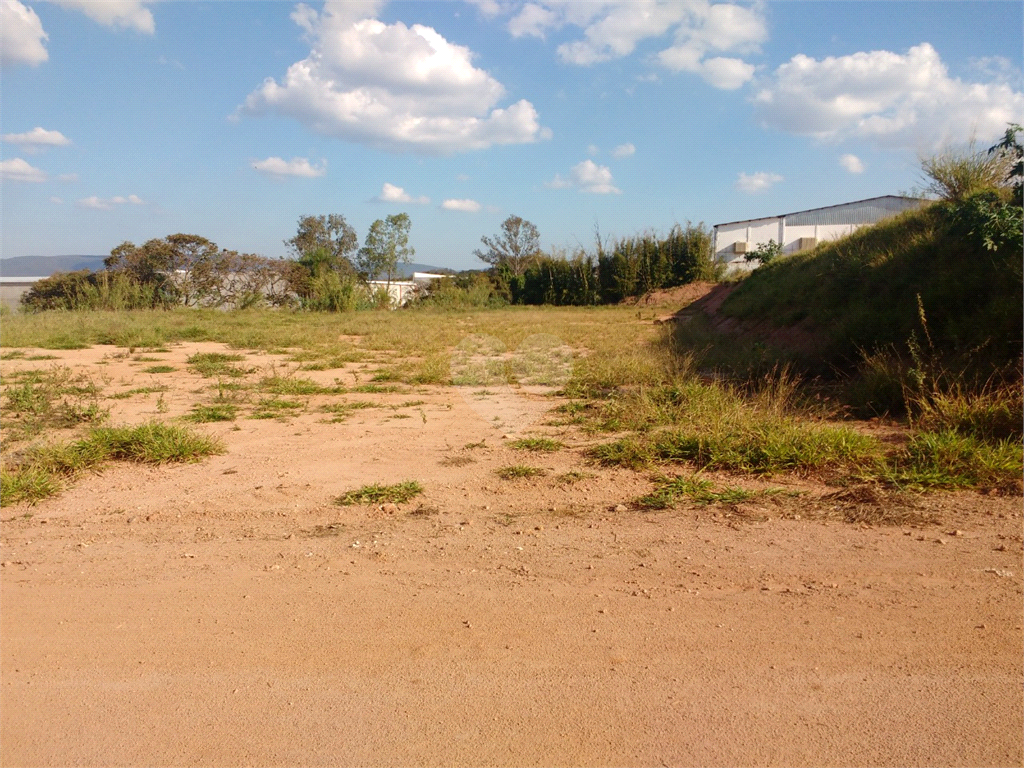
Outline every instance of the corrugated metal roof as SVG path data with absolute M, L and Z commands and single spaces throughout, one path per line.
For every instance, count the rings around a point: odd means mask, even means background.
M 927 200 L 892 195 L 888 195 L 818 208 L 772 216 L 716 224 L 715 228 L 736 224 L 770 220 L 785 219 L 787 224 L 794 226 L 818 224 L 823 225 L 852 225 L 873 223 L 900 212 L 926 204 Z

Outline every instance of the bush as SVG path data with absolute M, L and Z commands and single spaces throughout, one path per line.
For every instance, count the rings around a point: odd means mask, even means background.
M 93 272 L 84 270 L 65 274 L 60 272 L 36 282 L 29 291 L 22 296 L 21 305 L 26 311 L 35 312 L 50 310 L 104 310 L 115 311 L 152 308 L 166 305 L 166 297 L 156 286 L 143 284 L 125 274 L 106 271 Z

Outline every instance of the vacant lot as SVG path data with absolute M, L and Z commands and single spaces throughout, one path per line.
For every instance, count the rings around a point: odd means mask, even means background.
M 642 342 L 652 329 L 634 310 L 576 315 L 577 325 L 525 324 L 501 340 L 519 356 L 496 349 L 479 317 L 455 322 L 419 355 L 399 331 L 332 330 L 329 352 L 258 342 L 259 328 L 238 326 L 252 344 L 150 339 L 150 347 L 102 345 L 59 350 L 5 343 L 1 374 L 20 400 L 5 400 L 5 455 L 12 460 L 41 444 L 70 440 L 97 424 L 171 423 L 220 440 L 221 451 L 196 463 L 102 463 L 62 479 L 58 494 L 5 506 L 2 517 L 0 755 L 4 765 L 566 765 L 1016 765 L 1023 761 L 1021 499 L 975 492 L 898 494 L 874 485 L 827 484 L 815 472 L 766 476 L 702 473 L 696 486 L 656 511 L 638 500 L 665 484 L 660 470 L 598 465 L 587 451 L 617 436 L 589 428 L 559 392 L 575 359 L 600 359 L 602 347 L 583 343 L 588 334 Z M 544 344 L 540 363 L 523 340 L 551 329 L 566 345 Z M 854 426 L 884 444 L 900 430 L 879 422 Z M 56 393 L 51 408 L 24 405 L 44 383 Z M 396 504 L 385 491 L 398 483 L 413 496 Z M 58 402 L 67 424 L 43 424 Z M 599 331 L 609 318 L 623 326 Z

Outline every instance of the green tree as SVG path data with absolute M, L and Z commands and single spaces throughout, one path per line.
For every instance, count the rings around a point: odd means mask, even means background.
M 314 276 L 320 268 L 326 267 L 344 273 L 352 273 L 351 256 L 358 247 L 358 239 L 355 231 L 339 213 L 319 216 L 306 215 L 299 218 L 297 234 L 284 242 L 299 262 Z
M 507 270 L 510 275 L 517 278 L 523 275 L 531 264 L 535 262 L 541 253 L 539 233 L 535 225 L 519 216 L 511 215 L 501 225 L 502 232 L 493 238 L 485 236 L 480 239 L 487 250 L 476 249 L 473 254 L 492 267 Z
M 412 222 L 406 212 L 373 221 L 367 234 L 364 246 L 357 253 L 356 265 L 362 275 L 368 280 L 385 278 L 389 286 L 397 271 L 398 263 L 409 263 L 415 251 L 409 244 L 409 232 Z
M 1024 149 L 1017 137 L 1018 133 L 1024 132 L 1024 128 L 1020 124 L 1010 123 L 1002 140 L 988 150 L 989 155 L 1000 155 L 1006 158 L 1009 166 L 1005 181 L 1011 188 L 1013 192 L 1013 203 L 1018 206 L 1024 206 Z
M 214 283 L 218 279 L 216 266 L 219 250 L 216 244 L 201 236 L 179 233 L 160 239 L 153 239 L 140 246 L 125 242 L 113 249 L 110 256 L 104 259 L 104 265 L 109 270 L 126 274 L 139 283 L 157 288 L 164 301 L 184 303 L 187 307 L 199 304 L 213 291 Z
M 770 263 L 783 253 L 783 246 L 772 239 L 770 239 L 767 243 L 763 243 L 750 251 L 744 257 L 747 262 L 759 261 L 762 265 Z

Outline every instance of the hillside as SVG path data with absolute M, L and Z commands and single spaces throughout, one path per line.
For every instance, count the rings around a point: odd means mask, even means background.
M 814 360 L 803 360 L 812 367 L 844 367 L 858 358 L 860 350 L 891 348 L 905 353 L 912 338 L 946 356 L 972 356 L 976 362 L 1000 366 L 1020 359 L 1022 346 L 1022 273 L 1018 225 L 1011 221 L 1007 238 L 986 244 L 980 224 L 955 206 L 939 203 L 918 211 L 912 211 L 804 253 L 784 258 L 756 270 L 725 297 L 717 314 L 741 324 L 755 323 L 764 326 L 769 336 L 779 329 L 798 329 L 803 336 L 815 338 Z M 1007 205 L 1004 210 L 1019 220 L 1019 209 Z

